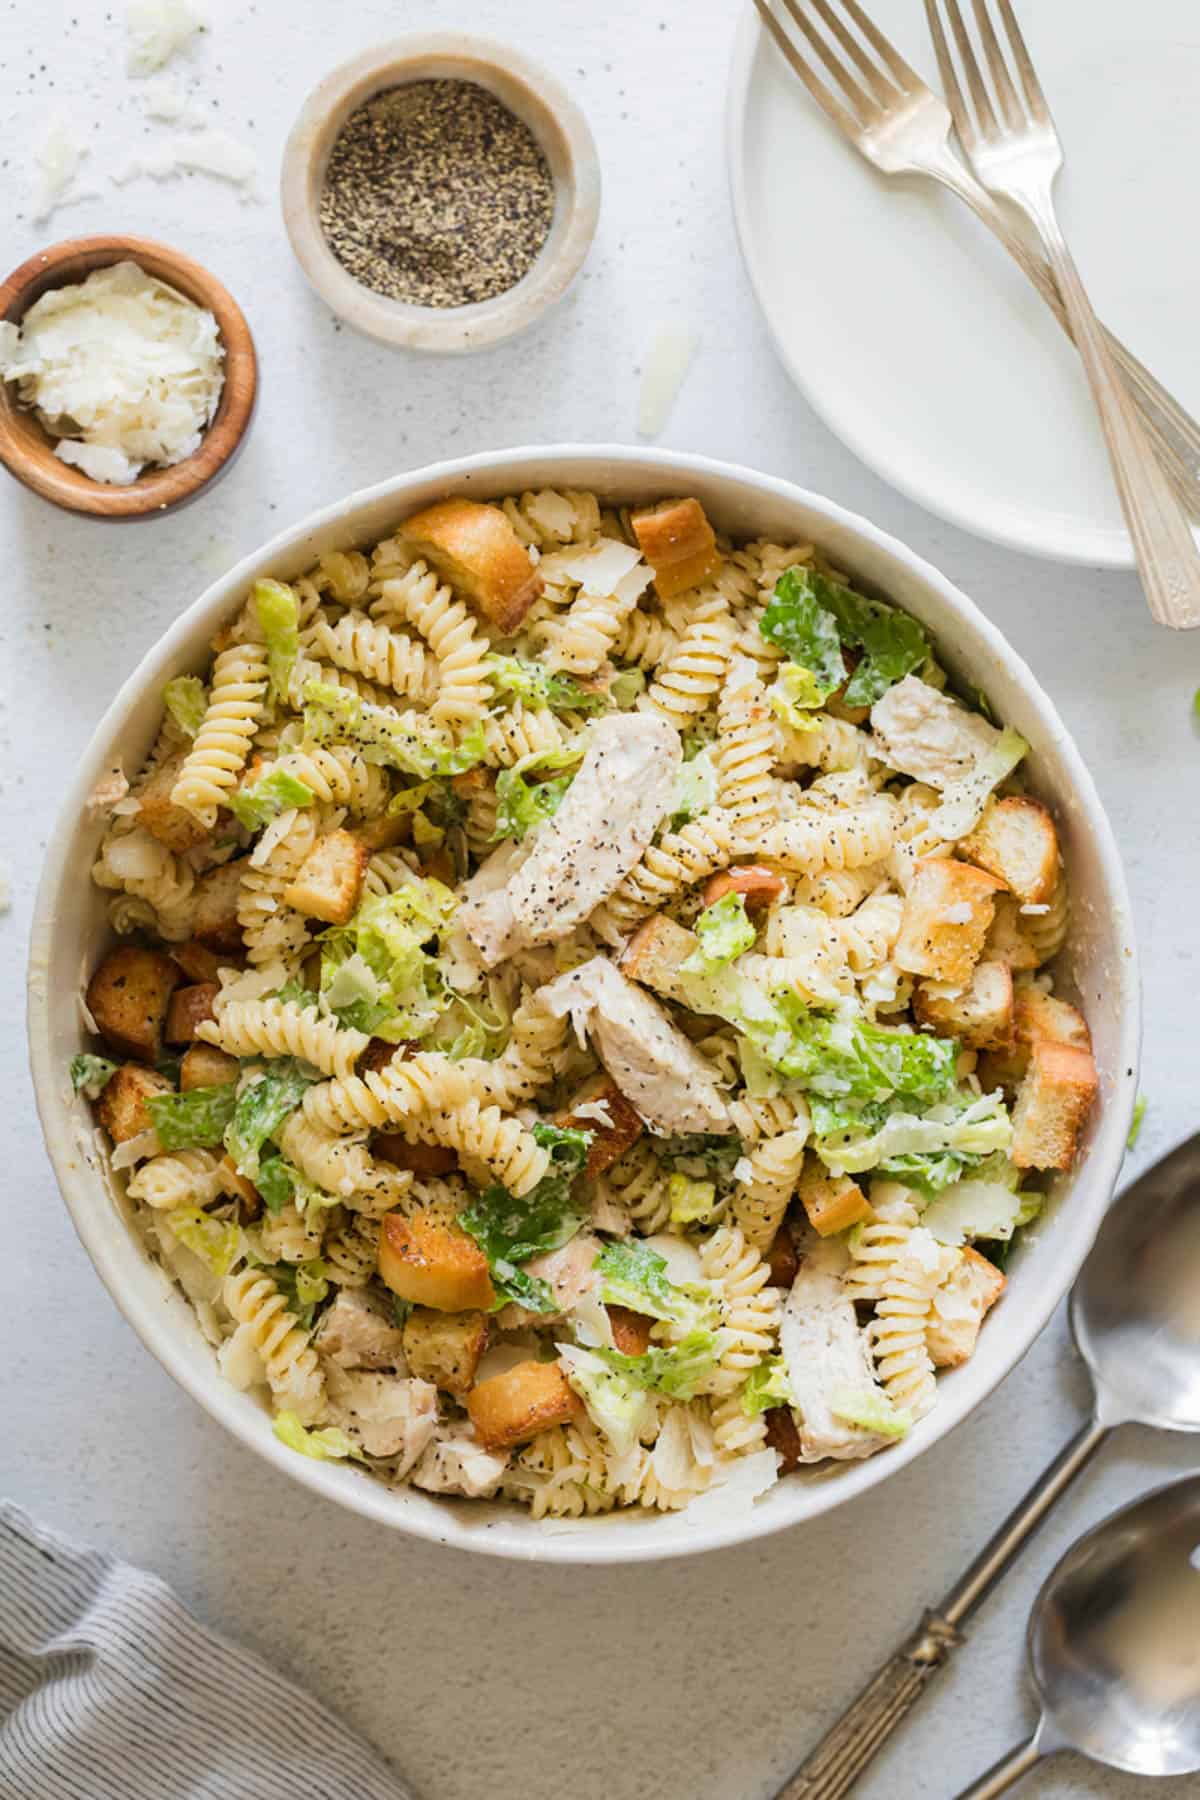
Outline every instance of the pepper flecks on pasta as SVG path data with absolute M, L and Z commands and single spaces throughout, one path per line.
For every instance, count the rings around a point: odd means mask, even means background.
M 346 1476 L 525 1506 L 537 1520 L 676 1511 L 742 1476 L 759 1492 L 778 1476 L 771 1412 L 786 1408 L 802 1461 L 870 1456 L 899 1440 L 937 1404 L 939 1371 L 971 1356 L 1046 1171 L 1069 1169 L 1097 1087 L 1086 1021 L 1055 985 L 1053 961 L 1070 934 L 1069 879 L 1049 810 L 989 771 L 1012 766 L 1013 738 L 953 696 L 917 623 L 833 573 L 812 545 L 717 539 L 698 587 L 679 575 L 668 519 L 697 518 L 693 501 L 648 509 L 550 489 L 432 507 L 377 544 L 333 550 L 291 584 L 263 581 L 217 636 L 211 670 L 172 685 L 154 747 L 131 782 L 115 770 L 93 800 L 108 812 L 92 872 L 123 942 L 100 961 L 85 994 L 103 1052 L 73 1064 L 148 1244 L 189 1298 L 230 1382 L 259 1391 L 287 1442 L 354 1453 Z

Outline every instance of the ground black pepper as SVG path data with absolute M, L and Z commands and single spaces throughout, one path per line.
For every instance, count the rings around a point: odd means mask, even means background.
M 472 82 L 439 78 L 388 89 L 353 111 L 338 134 L 330 156 L 319 208 L 320 223 L 335 257 L 357 281 L 388 298 L 432 307 L 451 308 L 485 300 L 507 291 L 527 273 L 549 234 L 555 207 L 555 185 L 542 151 L 528 127 L 487 90 Z

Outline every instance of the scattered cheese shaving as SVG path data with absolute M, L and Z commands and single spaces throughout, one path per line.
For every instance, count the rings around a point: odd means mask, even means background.
M 257 198 L 254 187 L 257 170 L 257 157 L 252 149 L 222 131 L 211 129 L 169 139 L 161 148 L 144 150 L 122 168 L 113 172 L 111 179 L 118 186 L 142 177 L 164 180 L 173 179 L 186 172 L 199 172 L 223 179 L 240 188 L 245 196 Z
M 190 129 L 204 125 L 207 115 L 200 104 L 187 96 L 171 76 L 155 76 L 145 82 L 138 93 L 148 118 Z
M 660 325 L 652 342 L 642 375 L 637 428 L 640 436 L 656 438 L 666 425 L 699 343 L 698 335 L 685 323 L 670 321 Z
M 70 130 L 62 114 L 52 117 L 46 136 L 34 155 L 38 173 L 32 216 L 35 222 L 46 219 L 61 205 L 71 204 L 94 195 L 98 191 L 93 188 L 81 188 L 76 185 L 79 169 L 88 152 L 87 147 Z
M 572 1121 L 593 1121 L 610 1130 L 614 1128 L 610 1110 L 610 1101 L 606 1098 L 597 1098 L 577 1105 L 572 1112 Z
M 132 76 L 147 76 L 159 69 L 203 28 L 203 20 L 189 0 L 129 0 L 126 10 L 127 54 L 127 73 Z

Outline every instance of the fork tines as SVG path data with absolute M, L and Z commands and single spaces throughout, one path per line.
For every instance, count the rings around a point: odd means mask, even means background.
M 858 0 L 779 0 L 782 8 L 803 40 L 802 44 L 785 29 L 769 0 L 755 0 L 756 6 L 773 39 L 814 100 L 847 136 L 855 137 L 899 101 L 923 87 L 920 78 L 858 4 Z
M 1022 132 L 1030 123 L 1053 129 L 1052 121 L 1039 80 L 1010 0 L 973 0 L 974 20 L 991 81 L 986 80 L 958 0 L 923 0 L 942 84 L 961 140 L 968 150 L 1000 136 L 1003 131 Z M 1019 82 L 1015 80 L 989 11 L 989 3 L 998 11 Z M 939 9 L 946 13 L 957 57 L 952 53 Z M 969 107 L 957 72 L 960 65 L 970 99 Z

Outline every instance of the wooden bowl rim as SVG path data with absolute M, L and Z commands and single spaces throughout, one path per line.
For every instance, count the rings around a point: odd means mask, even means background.
M 253 413 L 257 394 L 257 356 L 252 333 L 241 308 L 223 284 L 191 256 L 154 240 L 124 235 L 96 235 L 59 241 L 29 257 L 0 284 L 0 319 L 18 324 L 31 305 L 47 291 L 82 279 L 95 270 L 128 259 L 213 313 L 225 354 L 223 387 L 217 410 L 196 451 L 178 463 L 144 472 L 126 488 L 97 482 L 53 455 L 52 441 L 29 411 L 18 407 L 12 386 L 0 381 L 0 460 L 19 481 L 46 499 L 70 511 L 108 519 L 135 518 L 158 514 L 195 496 L 225 466 L 239 446 Z M 45 440 L 33 448 L 35 433 Z

